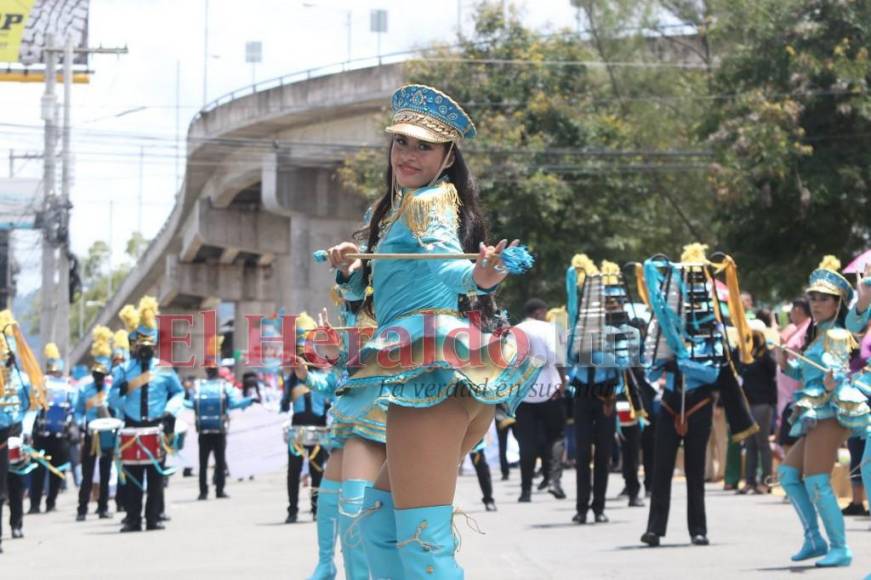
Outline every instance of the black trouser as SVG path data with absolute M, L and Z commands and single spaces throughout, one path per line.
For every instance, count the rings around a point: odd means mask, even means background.
M 542 461 L 542 466 L 545 477 L 550 478 L 554 470 L 553 448 L 555 443 L 564 436 L 565 420 L 565 408 L 562 399 L 553 399 L 539 403 L 522 403 L 517 407 L 515 429 L 520 451 L 521 491 L 526 492 L 531 491 L 536 459 L 540 457 Z
M 684 469 L 687 486 L 687 506 L 688 528 L 691 536 L 707 534 L 704 494 L 704 475 L 706 450 L 711 430 L 713 410 L 711 402 L 698 407 L 706 399 L 710 399 L 710 393 L 688 393 L 685 401 L 686 419 L 686 435 L 682 436 L 677 432 L 675 417 L 667 408 L 672 409 L 680 421 L 681 405 L 680 394 L 666 391 L 656 420 L 654 475 L 647 531 L 662 536 L 666 534 L 670 505 L 672 480 L 678 447 L 683 440 L 684 454 Z
M 604 511 L 612 446 L 616 429 L 616 419 L 614 415 L 615 399 L 613 395 L 600 395 L 579 391 L 575 398 L 574 419 L 576 446 L 576 488 L 577 496 L 576 505 L 578 513 L 585 513 L 591 508 L 596 515 Z M 592 505 L 590 502 L 591 488 L 592 479 Z M 591 460 L 593 467 L 591 474 Z
M 8 488 L 8 500 L 10 512 L 9 522 L 12 529 L 21 529 L 23 526 L 23 501 L 25 486 L 25 477 L 9 472 L 7 476 Z
M 48 472 L 47 468 L 40 464 L 31 474 L 30 504 L 31 509 L 35 506 L 40 506 L 43 493 L 46 476 L 48 474 L 48 493 L 46 497 L 46 508 L 54 507 L 58 493 L 63 482 L 62 478 Z M 58 467 L 69 461 L 69 443 L 65 436 L 45 435 L 34 436 L 34 448 L 38 451 L 44 451 L 46 456 L 50 456 L 49 464 Z
M 139 485 L 129 480 L 125 492 L 127 520 L 129 525 L 134 527 L 141 526 L 142 518 L 142 504 L 143 490 L 138 486 L 147 486 L 147 498 L 145 506 L 145 517 L 147 525 L 151 526 L 157 523 L 162 510 L 164 489 L 164 478 L 153 464 L 146 465 L 125 465 L 124 468 L 130 477 L 134 478 Z
M 510 465 L 507 456 L 507 452 L 509 431 L 510 431 L 517 435 L 515 430 L 516 422 L 504 428 L 497 428 L 498 444 L 499 450 L 500 470 L 503 477 L 508 477 L 510 473 Z
M 646 492 L 652 492 L 653 482 L 653 477 L 655 466 L 655 433 L 656 421 L 651 411 L 649 419 L 649 423 L 641 432 L 641 444 L 642 462 L 644 470 L 644 475 L 643 484 Z
M 634 498 L 638 496 L 641 485 L 638 476 L 639 458 L 641 439 L 641 427 L 636 423 L 635 425 L 621 427 L 622 439 L 621 443 L 622 465 L 622 473 L 624 480 L 626 491 L 629 498 Z
M 87 515 L 87 508 L 90 498 L 93 481 L 94 468 L 99 464 L 100 475 L 99 484 L 99 495 L 97 513 L 108 512 L 109 488 L 113 453 L 113 449 L 102 450 L 97 462 L 97 455 L 91 453 L 94 436 L 89 432 L 85 434 L 84 443 L 81 447 L 82 451 L 82 479 L 79 491 L 78 515 Z M 98 442 L 100 435 L 96 435 Z
M 469 456 L 476 473 L 477 477 L 483 496 L 481 501 L 488 503 L 493 501 L 492 493 L 493 489 L 490 469 L 486 459 L 484 451 L 471 452 Z
M 199 469 L 198 473 L 200 493 L 204 495 L 208 493 L 207 473 L 210 454 L 214 454 L 215 462 L 214 475 L 213 479 L 217 494 L 222 494 L 224 490 L 226 470 L 226 433 L 201 433 L 198 435 L 199 453 Z
M 323 446 L 319 448 L 317 454 L 311 455 L 317 447 L 313 446 L 305 446 L 305 456 L 288 453 L 287 488 L 289 504 L 288 509 L 288 515 L 298 515 L 298 501 L 301 471 L 305 458 L 309 458 L 309 471 L 311 478 L 311 486 L 315 489 L 319 487 L 323 474 L 323 470 L 330 454 Z M 311 498 L 311 511 L 316 512 L 317 493 L 313 492 Z

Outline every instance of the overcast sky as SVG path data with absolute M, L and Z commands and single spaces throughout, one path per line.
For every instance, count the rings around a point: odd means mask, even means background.
M 172 209 L 177 183 L 175 151 L 177 97 L 176 70 L 180 67 L 180 133 L 185 136 L 189 121 L 203 105 L 205 0 L 90 0 L 90 46 L 129 47 L 127 56 L 91 56 L 91 67 L 95 72 L 89 85 L 74 85 L 72 117 L 75 162 L 71 235 L 73 251 L 81 256 L 96 239 L 111 242 L 115 264 L 123 259 L 124 243 L 140 225 L 146 238 L 155 235 Z M 414 2 L 398 0 L 210 0 L 208 18 L 208 100 L 252 83 L 252 71 L 260 81 L 309 68 L 341 62 L 347 59 L 347 14 L 351 14 L 352 58 L 374 57 L 378 51 L 378 36 L 370 31 L 370 9 L 388 10 L 388 32 L 381 37 L 381 54 L 399 52 L 435 42 L 451 42 L 456 36 L 458 7 L 462 6 L 463 26 L 470 31 L 473 1 Z M 40 106 L 43 84 L 2 83 L 0 87 L 0 152 L 5 158 L 10 150 L 41 153 L 43 136 Z M 537 29 L 573 27 L 575 13 L 568 0 L 538 0 L 520 4 L 525 23 Z M 39 242 L 36 233 L 16 232 L 15 255 L 21 266 L 19 295 L 39 287 Z M 244 61 L 246 41 L 263 42 L 263 62 L 254 69 Z M 41 177 L 41 161 L 16 161 L 16 177 Z M 142 216 L 137 210 L 141 186 L 143 202 Z M 144 172 L 140 181 L 140 153 Z

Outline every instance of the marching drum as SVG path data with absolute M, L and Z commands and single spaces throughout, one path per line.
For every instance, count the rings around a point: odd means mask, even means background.
M 283 427 L 283 437 L 285 442 L 290 446 L 295 443 L 297 446 L 308 447 L 326 444 L 329 439 L 329 430 L 327 427 L 309 426 L 292 426 L 286 422 Z
M 137 428 L 131 426 L 120 430 L 120 452 L 122 465 L 147 465 L 160 460 L 162 456 L 163 448 L 161 444 L 162 434 L 162 426 Z
M 9 437 L 7 441 L 9 464 L 15 466 L 19 464 L 23 464 L 29 462 L 29 455 L 24 452 L 22 439 L 19 437 Z
M 108 418 L 100 418 L 92 420 L 88 424 L 88 430 L 92 437 L 99 437 L 100 449 L 105 450 L 114 449 L 117 440 L 118 432 L 123 426 L 123 421 L 119 419 L 110 417 Z
M 195 408 L 198 433 L 222 433 L 226 431 L 226 398 L 223 392 L 215 391 L 198 391 L 195 397 Z

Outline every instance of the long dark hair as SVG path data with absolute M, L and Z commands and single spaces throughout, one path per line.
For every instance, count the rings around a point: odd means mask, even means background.
M 458 221 L 458 238 L 465 253 L 477 253 L 481 242 L 488 242 L 488 227 L 480 209 L 478 188 L 460 150 L 454 146 L 450 148 L 455 160 L 442 174 L 456 187 L 460 202 Z M 393 142 L 387 147 L 387 168 L 385 174 L 386 193 L 374 204 L 368 226 L 355 232 L 354 237 L 360 243 L 365 242 L 369 252 L 373 252 L 379 243 L 381 223 L 390 209 L 394 192 L 394 178 L 390 159 Z M 466 296 L 458 296 L 458 307 L 463 313 L 478 312 L 481 317 L 481 323 L 485 326 L 496 317 L 497 308 L 492 296 L 486 295 L 470 301 Z M 371 277 L 371 264 L 367 261 L 363 262 L 363 287 L 369 286 Z M 367 296 L 364 305 L 365 310 L 374 318 L 371 296 Z

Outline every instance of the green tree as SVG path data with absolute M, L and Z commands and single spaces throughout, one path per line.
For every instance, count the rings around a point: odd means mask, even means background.
M 732 43 L 716 74 L 714 90 L 728 97 L 714 101 L 701 132 L 718 156 L 709 177 L 717 198 L 716 223 L 720 238 L 750 274 L 748 286 L 757 291 L 776 293 L 786 297 L 801 290 L 807 275 L 825 253 L 837 254 L 845 263 L 851 256 L 868 247 L 871 188 L 871 100 L 868 89 L 871 78 L 871 1 L 786 0 L 733 0 L 712 29 L 713 37 Z

